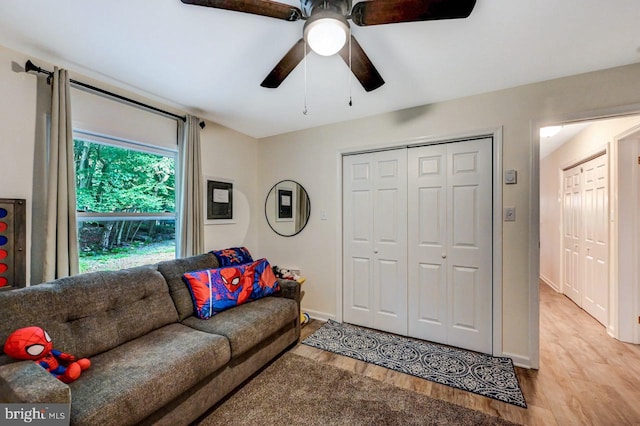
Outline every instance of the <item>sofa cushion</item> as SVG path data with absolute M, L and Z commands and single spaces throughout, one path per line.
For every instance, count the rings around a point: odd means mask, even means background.
M 8 292 L 0 292 L 0 304 L 3 316 L 12 321 L 0 321 L 0 341 L 4 342 L 9 334 L 16 329 L 29 326 L 39 326 L 46 330 L 53 340 L 54 348 L 81 357 L 89 357 L 108 350 L 165 325 L 178 322 L 178 316 L 166 282 L 156 268 L 147 266 L 116 271 L 88 273 L 60 279 L 55 281 Z
M 217 259 L 220 267 L 236 266 L 253 262 L 253 259 L 249 251 L 246 247 L 234 247 L 226 249 L 213 251 L 209 252 L 214 255 Z
M 208 320 L 203 320 L 193 316 L 186 319 L 181 323 L 199 330 L 224 336 L 229 340 L 231 348 L 231 355 L 234 359 L 276 332 L 295 321 L 299 321 L 299 314 L 297 302 L 290 299 L 275 297 L 265 297 L 265 298 L 241 305 L 220 313 Z
M 219 265 L 215 256 L 210 253 L 186 258 L 160 262 L 157 266 L 158 270 L 164 277 L 167 282 L 171 296 L 175 304 L 180 321 L 194 314 L 194 305 L 189 291 L 182 277 L 185 272 L 213 268 L 217 268 Z
M 214 315 L 225 310 L 272 294 L 280 290 L 279 284 L 267 260 L 261 259 L 253 263 L 230 267 L 202 270 L 185 273 L 183 277 L 190 291 L 194 303 L 195 315 L 201 319 L 207 319 Z
M 189 327 L 176 323 L 161 328 L 107 352 L 91 358 L 92 364 L 90 368 L 82 373 L 81 377 L 70 385 L 72 395 L 71 422 L 78 425 L 133 424 L 145 418 L 175 399 L 202 380 L 226 364 L 230 358 L 229 342 L 224 337 L 199 331 Z

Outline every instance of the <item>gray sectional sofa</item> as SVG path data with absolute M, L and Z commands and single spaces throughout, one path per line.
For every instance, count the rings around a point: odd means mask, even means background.
M 0 402 L 71 403 L 71 425 L 167 424 L 178 425 L 192 422 L 263 366 L 300 338 L 299 308 L 300 288 L 295 281 L 280 280 L 281 291 L 277 294 L 232 308 L 206 320 L 196 319 L 189 290 L 181 278 L 184 272 L 217 267 L 217 259 L 211 253 L 122 271 L 88 273 L 21 289 L 0 293 L 0 346 L 15 329 L 35 325 L 44 328 L 53 338 L 54 348 L 91 360 L 92 364 L 74 383 L 65 384 L 31 361 L 16 361 L 0 353 Z

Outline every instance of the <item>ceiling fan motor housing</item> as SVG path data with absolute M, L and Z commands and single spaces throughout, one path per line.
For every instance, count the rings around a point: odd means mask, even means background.
M 311 18 L 314 13 L 318 13 L 322 11 L 332 11 L 346 18 L 349 14 L 351 10 L 352 2 L 351 0 L 301 0 L 301 6 L 304 16 Z

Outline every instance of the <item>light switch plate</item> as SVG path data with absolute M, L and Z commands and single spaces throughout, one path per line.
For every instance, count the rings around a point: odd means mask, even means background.
M 516 208 L 514 207 L 505 207 L 504 210 L 504 221 L 507 222 L 515 222 L 516 220 Z
M 504 183 L 507 184 L 516 184 L 517 182 L 517 171 L 515 170 L 506 170 L 504 173 Z

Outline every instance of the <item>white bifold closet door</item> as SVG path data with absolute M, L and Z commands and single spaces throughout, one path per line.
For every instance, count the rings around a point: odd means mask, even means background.
M 488 353 L 492 353 L 492 147 L 491 138 L 346 156 L 343 160 L 343 318 L 345 322 Z
M 408 324 L 410 336 L 487 353 L 492 353 L 492 141 L 484 139 L 421 147 L 409 149 L 408 166 L 408 222 L 409 226 L 408 269 Z
M 603 325 L 608 326 L 609 285 L 608 234 L 609 230 L 608 173 L 608 156 L 603 154 L 563 172 L 563 284 L 562 289 L 565 294 Z
M 403 335 L 407 335 L 407 273 L 406 252 L 407 248 L 406 149 L 399 149 L 343 157 L 343 189 L 344 257 L 343 272 L 344 276 L 343 315 L 346 322 Z

